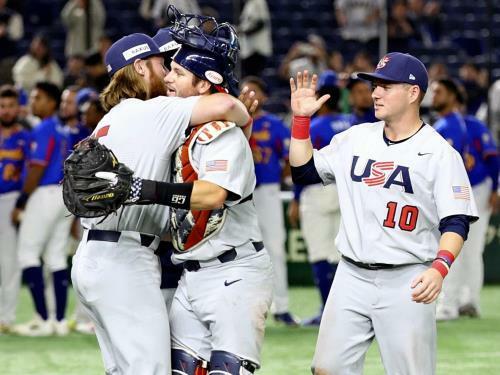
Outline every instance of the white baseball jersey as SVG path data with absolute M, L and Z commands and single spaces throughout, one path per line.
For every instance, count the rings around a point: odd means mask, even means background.
M 189 124 L 193 108 L 199 97 L 181 98 L 174 98 L 161 96 L 149 100 L 127 99 L 123 100 L 104 116 L 92 134 L 99 138 L 99 142 L 110 148 L 115 154 L 118 160 L 134 170 L 135 176 L 150 180 L 165 181 L 170 180 L 171 160 L 171 155 L 182 143 L 185 138 L 185 132 Z M 169 208 L 161 205 L 138 205 L 122 207 L 116 215 L 111 215 L 101 223 L 102 218 L 82 219 L 82 226 L 87 229 L 114 230 L 126 230 L 159 235 L 163 233 L 168 223 Z
M 314 160 L 317 171 L 325 184 L 333 183 L 335 176 L 339 195 L 342 219 L 336 242 L 338 250 L 345 256 L 364 263 L 406 264 L 427 262 L 435 258 L 440 236 L 439 227 L 440 220 L 451 215 L 466 215 L 477 218 L 477 211 L 469 181 L 461 157 L 432 127 L 425 125 L 415 135 L 404 141 L 387 144 L 383 137 L 384 122 L 357 125 L 333 137 L 330 145 L 320 150 L 314 150 Z
M 174 254 L 174 261 L 178 262 L 192 259 L 199 260 L 207 260 L 215 258 L 231 248 L 241 246 L 251 241 L 261 241 L 262 237 L 258 225 L 257 214 L 253 202 L 249 200 L 240 204 L 239 202 L 249 196 L 253 192 L 256 182 L 252 153 L 249 144 L 242 131 L 236 127 L 227 131 L 208 144 L 196 144 L 192 151 L 192 164 L 198 171 L 198 179 L 214 183 L 222 187 L 228 191 L 240 197 L 237 201 L 226 200 L 227 211 L 224 224 L 218 233 L 192 250 L 181 254 Z

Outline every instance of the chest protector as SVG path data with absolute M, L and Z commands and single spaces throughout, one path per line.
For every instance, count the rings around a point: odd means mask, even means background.
M 219 232 L 223 225 L 226 217 L 226 207 L 212 210 L 190 210 L 175 208 L 171 208 L 170 219 L 170 231 L 173 245 L 178 252 L 184 252 L 192 250 L 206 241 Z M 209 123 L 192 128 L 191 132 L 184 144 L 178 148 L 173 158 L 172 173 L 174 183 L 180 183 L 193 182 L 198 180 L 198 168 L 195 164 L 192 158 L 192 154 L 194 147 L 198 144 L 204 145 L 209 143 L 225 132 L 237 126 L 230 122 L 214 121 Z

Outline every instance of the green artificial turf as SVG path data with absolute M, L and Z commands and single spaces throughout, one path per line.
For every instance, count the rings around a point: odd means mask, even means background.
M 482 319 L 463 318 L 456 321 L 438 323 L 438 375 L 455 375 L 468 374 L 479 375 L 500 374 L 500 286 L 488 286 L 482 292 Z M 0 336 L 0 375 L 91 375 L 104 373 L 96 339 L 92 336 L 73 333 L 66 337 L 31 338 L 8 335 Z M 317 328 L 289 328 L 276 324 L 270 317 L 267 327 L 262 360 L 262 369 L 256 373 L 262 375 L 283 375 L 310 374 L 309 368 L 317 336 Z M 312 288 L 291 288 L 291 311 L 301 317 L 308 317 L 316 313 L 319 307 L 319 299 L 316 291 Z M 365 374 L 372 375 L 384 374 L 377 348 L 375 343 L 370 349 L 366 359 Z M 23 287 L 18 315 L 18 322 L 26 321 L 31 318 L 33 309 L 27 291 Z M 69 311 L 71 314 L 74 298 L 71 294 Z

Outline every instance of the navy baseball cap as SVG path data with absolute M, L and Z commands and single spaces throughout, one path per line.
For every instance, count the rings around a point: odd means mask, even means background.
M 161 55 L 162 53 L 158 46 L 152 38 L 145 34 L 139 33 L 135 33 L 123 37 L 114 43 L 112 45 L 108 50 L 105 56 L 105 64 L 109 75 L 112 76 L 120 69 L 132 63 L 137 59 L 143 59 L 155 55 Z
M 336 73 L 332 70 L 327 70 L 320 74 L 320 75 L 318 79 L 317 88 L 319 90 L 325 87 L 337 86 L 338 82 L 338 78 Z
M 418 59 L 412 55 L 398 52 L 393 52 L 384 56 L 379 62 L 374 72 L 372 73 L 362 72 L 357 74 L 357 77 L 365 80 L 372 81 L 379 79 L 381 80 L 398 83 L 407 83 L 413 85 L 418 85 L 424 93 L 428 87 L 428 76 L 427 71 L 423 63 Z
M 178 42 L 174 40 L 171 29 L 167 27 L 168 28 L 163 28 L 159 30 L 153 38 L 153 39 L 158 46 L 161 52 L 171 59 L 175 52 L 182 46 Z

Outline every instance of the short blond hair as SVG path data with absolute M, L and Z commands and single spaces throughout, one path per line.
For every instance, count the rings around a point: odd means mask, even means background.
M 123 99 L 134 98 L 145 100 L 148 98 L 148 87 L 146 82 L 136 71 L 132 63 L 117 71 L 113 76 L 110 82 L 102 92 L 100 95 L 100 99 L 102 106 L 107 113 L 110 110 Z

